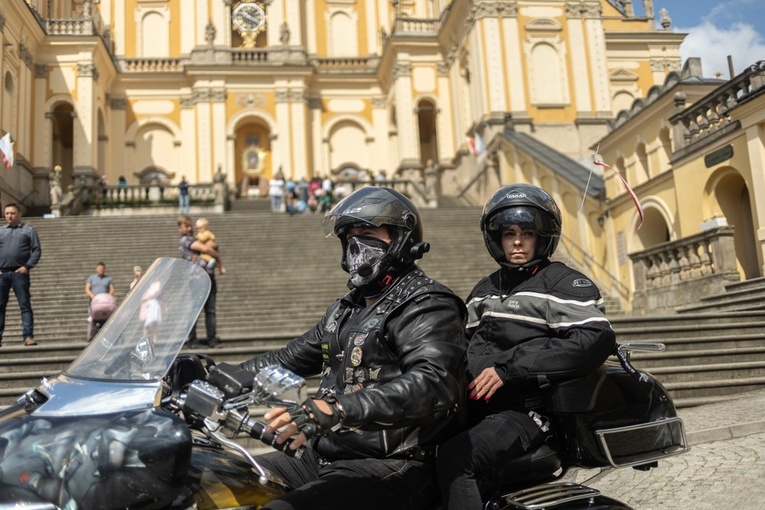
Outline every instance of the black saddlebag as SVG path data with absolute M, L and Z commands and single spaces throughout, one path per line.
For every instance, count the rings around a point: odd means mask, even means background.
M 618 467 L 647 465 L 665 457 L 681 453 L 688 448 L 682 421 L 677 415 L 671 399 L 659 381 L 649 374 L 639 371 L 639 378 L 630 375 L 619 365 L 606 364 L 597 372 L 585 377 L 555 384 L 546 407 L 556 425 L 556 433 L 574 464 L 587 468 L 611 466 Z

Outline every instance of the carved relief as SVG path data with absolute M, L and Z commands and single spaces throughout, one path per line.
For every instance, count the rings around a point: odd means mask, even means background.
M 650 60 L 651 71 L 676 71 L 681 70 L 682 67 L 680 58 L 654 58 Z
M 225 102 L 227 95 L 227 93 L 225 89 L 214 89 L 210 91 L 210 97 L 211 101 L 216 102 Z
M 192 96 L 181 96 L 180 99 L 180 105 L 181 109 L 189 109 L 193 107 L 194 101 Z
M 290 102 L 301 103 L 299 102 L 307 103 L 308 99 L 307 90 L 299 90 L 293 89 L 288 92 L 288 98 Z
M 440 77 L 447 77 L 451 66 L 445 62 L 440 62 L 436 64 L 436 68 L 437 74 Z
M 235 103 L 240 106 L 245 107 L 260 107 L 264 106 L 266 102 L 264 94 L 254 93 L 248 93 L 246 94 L 237 94 L 235 99 Z
M 397 62 L 392 69 L 392 76 L 394 80 L 400 77 L 407 77 L 411 76 L 411 64 L 407 62 Z
M 471 10 L 471 20 L 496 17 L 502 16 L 505 17 L 513 17 L 517 16 L 517 1 L 497 0 L 499 1 L 486 1 L 475 3 Z
M 29 69 L 33 69 L 34 65 L 34 60 L 31 53 L 24 44 L 19 44 L 19 57 L 25 64 Z
M 99 73 L 96 67 L 92 64 L 78 64 L 77 67 L 78 77 L 92 77 L 94 81 L 98 81 Z
M 127 98 L 109 98 L 109 107 L 113 110 L 125 110 L 127 103 Z
M 376 109 L 385 109 L 387 104 L 386 97 L 384 96 L 375 96 L 371 98 L 371 103 L 373 108 Z
M 275 91 L 275 97 L 277 102 L 288 102 L 289 100 L 289 91 L 284 89 L 280 89 Z
M 35 74 L 35 78 L 47 78 L 48 76 L 48 69 L 47 65 L 36 65 L 34 66 Z
M 565 4 L 565 14 L 568 19 L 579 19 L 583 18 L 590 19 L 598 19 L 602 17 L 602 7 L 599 2 L 585 3 L 580 3 L 570 2 Z

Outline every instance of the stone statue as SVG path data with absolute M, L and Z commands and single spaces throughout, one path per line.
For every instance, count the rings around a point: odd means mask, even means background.
M 63 194 L 61 186 L 61 174 L 62 168 L 58 165 L 56 165 L 51 173 L 49 177 L 49 183 L 50 201 L 51 205 L 59 205 Z
M 645 13 L 645 16 L 649 18 L 653 18 L 654 16 L 654 9 L 653 0 L 643 0 L 644 9 Z
M 660 17 L 660 22 L 664 30 L 668 30 L 671 25 L 671 21 L 672 21 L 666 8 L 661 8 L 659 13 Z
M 220 183 L 225 182 L 226 176 L 226 175 L 222 170 L 222 165 L 218 164 L 216 171 L 213 177 L 213 182 L 216 183 Z
M 210 19 L 207 24 L 205 28 L 205 39 L 208 45 L 211 46 L 213 45 L 216 35 L 217 31 L 211 19 Z
M 285 21 L 281 24 L 280 29 L 280 40 L 283 45 L 287 45 L 289 43 L 290 37 L 290 31 L 288 25 L 286 21 Z

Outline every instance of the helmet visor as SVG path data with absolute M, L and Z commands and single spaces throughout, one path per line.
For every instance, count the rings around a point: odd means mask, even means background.
M 322 229 L 325 237 L 336 237 L 342 235 L 347 229 L 355 227 L 386 225 L 404 227 L 408 229 L 413 228 L 417 221 L 415 215 L 399 198 L 382 188 L 369 187 L 360 190 L 350 195 L 337 204 L 322 220 Z
M 487 224 L 487 230 L 500 232 L 514 225 L 524 230 L 532 230 L 540 233 L 544 228 L 543 219 L 540 211 L 535 208 L 521 206 L 504 209 L 500 211 L 490 218 Z

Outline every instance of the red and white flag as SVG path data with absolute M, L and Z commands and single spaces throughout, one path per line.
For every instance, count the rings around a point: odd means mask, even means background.
M 594 159 L 593 163 L 599 166 L 610 169 L 618 176 L 624 185 L 632 200 L 637 210 L 639 217 L 640 221 L 637 226 L 637 230 L 641 227 L 644 219 L 644 212 L 640 201 L 635 193 L 621 174 L 610 166 L 602 161 L 598 159 Z
M 8 133 L 1 138 L 0 139 L 0 155 L 3 164 L 6 169 L 11 167 L 14 163 L 13 148 L 14 142 L 11 141 L 10 134 Z

